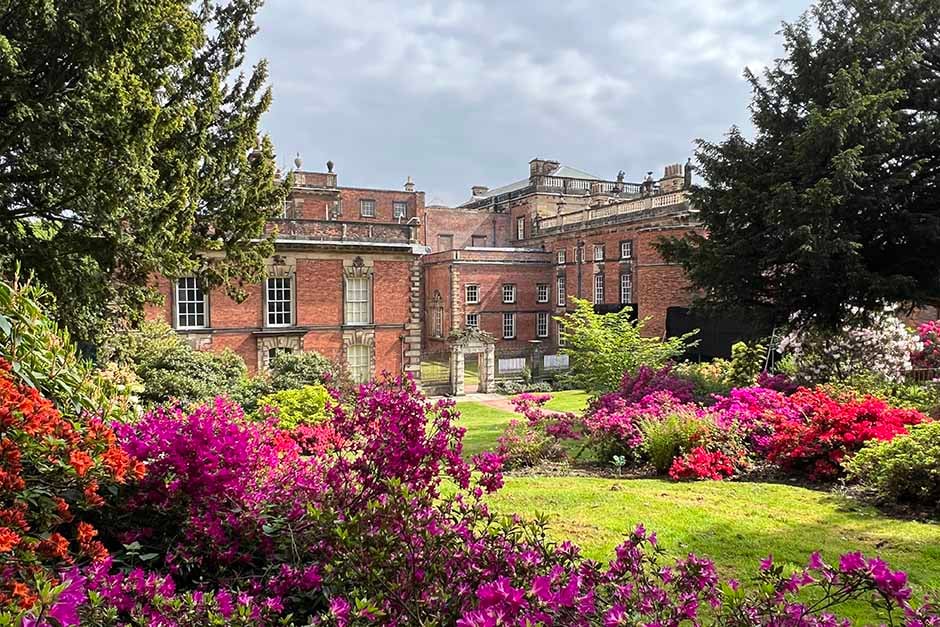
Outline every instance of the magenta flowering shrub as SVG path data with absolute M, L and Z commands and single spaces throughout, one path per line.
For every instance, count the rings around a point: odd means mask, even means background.
M 917 328 L 917 334 L 920 340 L 921 348 L 912 355 L 912 364 L 914 368 L 931 369 L 940 368 L 940 320 L 935 320 L 922 323 Z
M 639 367 L 635 374 L 624 373 L 619 390 L 613 393 L 627 402 L 638 402 L 655 392 L 668 391 L 681 402 L 690 403 L 694 401 L 694 383 L 687 379 L 672 374 L 673 367 L 669 364 L 657 370 L 644 365 Z
M 552 397 L 548 394 L 523 393 L 510 399 L 516 412 L 525 416 L 526 421 L 512 420 L 498 439 L 497 453 L 502 459 L 506 468 L 517 468 L 537 465 L 541 462 L 565 459 L 568 454 L 562 443 L 567 440 L 577 440 L 581 438 L 581 423 L 576 414 L 547 411 L 544 406 Z
M 651 393 L 635 402 L 614 394 L 606 395 L 597 400 L 589 409 L 583 420 L 585 433 L 589 439 L 589 443 L 602 460 L 609 460 L 616 456 L 623 456 L 630 462 L 635 463 L 642 460 L 643 433 L 640 427 L 641 422 L 645 420 L 656 420 L 671 414 L 681 414 L 703 419 L 707 412 L 698 405 L 683 400 L 667 390 L 660 390 Z
M 114 530 L 122 544 L 138 543 L 143 553 L 159 553 L 171 573 L 184 578 L 212 573 L 226 574 L 252 568 L 264 562 L 273 552 L 273 542 L 263 531 L 270 508 L 287 507 L 314 494 L 318 485 L 313 461 L 303 458 L 299 444 L 272 422 L 260 423 L 247 420 L 239 406 L 221 397 L 188 413 L 179 407 L 154 409 L 138 423 L 114 425 L 120 442 L 127 452 L 147 464 L 148 472 L 123 503 L 122 529 Z
M 767 453 L 773 431 L 773 424 L 782 416 L 789 420 L 799 419 L 799 410 L 789 402 L 788 398 L 780 391 L 762 387 L 733 388 L 726 396 L 716 397 L 716 402 L 711 408 L 716 424 L 719 428 L 730 429 L 734 427 L 738 429 L 753 452 L 761 456 Z

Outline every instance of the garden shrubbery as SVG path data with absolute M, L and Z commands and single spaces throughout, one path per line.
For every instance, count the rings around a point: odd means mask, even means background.
M 298 389 L 287 389 L 263 396 L 258 401 L 261 416 L 275 418 L 282 429 L 292 430 L 302 425 L 312 425 L 328 419 L 328 407 L 332 399 L 328 390 L 322 385 L 307 385 Z
M 846 463 L 848 477 L 870 493 L 877 502 L 886 504 L 921 507 L 936 510 L 940 509 L 940 422 L 932 422 L 911 427 L 908 434 L 898 436 L 888 441 L 871 441 Z
M 407 379 L 367 383 L 312 427 L 282 428 L 273 421 L 251 420 L 235 402 L 223 397 L 190 406 L 174 404 L 106 424 L 88 410 L 64 420 L 54 404 L 9 368 L 0 371 L 0 419 L 3 473 L 0 482 L 0 623 L 44 626 L 153 624 L 208 625 L 311 625 L 448 624 L 470 627 L 503 624 L 708 624 L 738 626 L 768 624 L 833 625 L 838 621 L 826 613 L 846 600 L 871 599 L 886 622 L 930 625 L 939 619 L 931 606 L 912 604 L 906 577 L 878 560 L 851 553 L 832 566 L 814 554 L 805 568 L 791 572 L 764 560 L 753 588 L 722 581 L 710 560 L 692 554 L 667 564 L 654 536 L 640 526 L 618 548 L 608 566 L 583 558 L 575 545 L 549 541 L 544 524 L 490 513 L 483 496 L 501 488 L 503 460 L 497 453 L 482 453 L 468 463 L 462 456 L 462 433 L 452 401 L 427 402 Z M 724 476 L 723 440 L 695 433 L 689 453 L 671 466 L 677 476 Z M 545 396 L 519 398 L 518 409 L 547 437 L 558 441 L 585 436 L 574 416 L 544 411 Z M 638 400 L 608 399 L 614 413 L 633 407 L 631 416 L 667 415 L 684 406 L 697 415 L 704 410 L 660 388 Z M 74 407 L 65 393 L 62 406 Z

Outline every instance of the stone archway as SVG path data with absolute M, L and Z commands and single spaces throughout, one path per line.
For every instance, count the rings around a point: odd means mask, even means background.
M 469 328 L 449 338 L 450 358 L 450 383 L 452 396 L 461 396 L 465 395 L 465 354 L 479 354 L 479 373 L 480 381 L 478 391 L 482 393 L 490 393 L 495 392 L 495 337 L 487 333 L 473 328 Z

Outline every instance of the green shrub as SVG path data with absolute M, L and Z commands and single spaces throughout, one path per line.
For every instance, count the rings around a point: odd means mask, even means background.
M 569 355 L 569 375 L 585 390 L 597 394 L 613 391 L 619 387 L 624 373 L 635 373 L 638 368 L 644 365 L 656 370 L 685 353 L 695 342 L 691 339 L 696 332 L 663 340 L 657 337 L 649 337 L 642 334 L 647 319 L 634 322 L 628 307 L 618 313 L 600 314 L 595 313 L 593 304 L 586 300 L 572 298 L 576 311 L 555 319 L 560 324 L 560 334 L 565 343 L 562 353 Z
M 257 404 L 261 412 L 265 414 L 265 408 L 268 407 L 275 411 L 279 426 L 285 429 L 293 429 L 303 424 L 313 424 L 327 419 L 326 407 L 331 398 L 327 389 L 321 385 L 308 385 L 298 389 L 282 390 L 259 398 Z
M 165 323 L 155 322 L 145 322 L 140 329 L 115 337 L 107 348 L 109 355 L 117 362 L 133 369 L 144 387 L 141 397 L 147 404 L 154 405 L 164 403 L 172 399 L 187 404 L 196 403 L 232 392 L 248 374 L 243 359 L 230 350 L 215 352 L 195 350 L 185 339 Z
M 264 396 L 270 394 L 274 391 L 268 376 L 262 375 L 242 377 L 228 393 L 230 399 L 241 406 L 246 414 L 252 414 L 256 413 L 260 406 L 259 399 Z
M 854 456 L 845 463 L 848 479 L 856 482 L 869 491 L 878 503 L 909 504 L 937 508 L 940 503 L 940 422 L 930 422 L 910 427 L 908 435 L 899 435 L 891 440 L 868 443 Z
M 141 389 L 132 371 L 110 364 L 103 369 L 96 369 L 92 363 L 81 357 L 67 330 L 58 326 L 47 314 L 54 306 L 54 299 L 45 289 L 29 281 L 8 283 L 0 281 L 0 356 L 11 364 L 13 372 L 28 385 L 36 388 L 53 401 L 61 412 L 72 417 L 88 412 L 99 415 L 106 420 L 124 418 L 136 412 L 138 399 L 134 394 Z
M 690 449 L 691 444 L 699 432 L 704 428 L 703 421 L 694 415 L 683 412 L 674 412 L 661 417 L 654 417 L 646 418 L 640 421 L 640 429 L 643 434 L 643 450 L 659 474 L 665 474 L 669 469 L 674 459 Z
M 737 342 L 732 347 L 732 356 L 728 381 L 732 387 L 745 387 L 753 385 L 762 369 L 765 356 L 766 348 L 758 343 L 751 346 L 744 342 Z
M 499 438 L 497 452 L 502 459 L 504 468 L 509 469 L 532 467 L 546 461 L 554 461 L 566 459 L 566 452 L 557 439 L 547 435 L 544 430 L 525 421 L 512 420 Z
M 710 362 L 694 363 L 683 363 L 676 366 L 673 370 L 674 374 L 688 380 L 693 383 L 693 393 L 696 401 L 705 404 L 710 404 L 714 402 L 713 395 L 725 395 L 734 387 L 730 384 L 731 362 L 719 358 Z
M 298 389 L 311 385 L 325 385 L 330 386 L 341 385 L 344 374 L 341 368 L 329 359 L 313 351 L 281 353 L 273 358 L 270 365 L 271 370 L 270 381 L 272 388 L 276 391 L 292 389 Z

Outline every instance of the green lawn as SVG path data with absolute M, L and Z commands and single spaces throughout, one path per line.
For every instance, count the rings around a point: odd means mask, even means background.
M 568 391 L 552 392 L 552 399 L 546 404 L 546 408 L 560 412 L 571 412 L 580 413 L 586 408 L 589 396 L 588 393 L 581 390 L 566 390 Z
M 558 539 L 571 539 L 583 548 L 587 556 L 606 562 L 612 557 L 614 547 L 640 522 L 658 533 L 661 543 L 673 557 L 693 552 L 712 557 L 723 575 L 749 580 L 760 559 L 771 553 L 777 562 L 798 566 L 816 549 L 827 559 L 834 560 L 841 553 L 858 549 L 869 555 L 880 555 L 894 567 L 907 571 L 918 591 L 940 590 L 940 525 L 898 520 L 883 516 L 875 510 L 827 492 L 779 484 L 743 482 L 698 482 L 680 483 L 655 479 L 611 479 L 580 477 L 515 477 L 506 477 L 504 488 L 489 498 L 495 510 L 530 515 L 541 513 L 549 517 L 551 534 Z M 495 446 L 496 439 L 513 414 L 475 403 L 461 403 L 462 423 L 468 430 L 464 445 L 470 454 Z M 871 616 L 861 607 L 853 607 L 846 613 L 868 624 Z M 559 403 L 576 402 L 567 396 Z
M 480 403 L 472 402 L 460 402 L 457 406 L 461 414 L 459 425 L 467 429 L 463 442 L 464 456 L 469 457 L 484 450 L 492 450 L 496 448 L 498 438 L 502 433 L 509 421 L 519 416 L 511 412 L 499 410 Z

